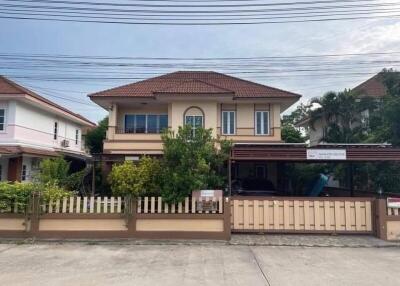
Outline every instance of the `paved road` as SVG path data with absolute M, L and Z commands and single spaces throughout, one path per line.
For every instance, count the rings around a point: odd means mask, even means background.
M 400 263 L 400 247 L 382 248 L 279 247 L 269 246 L 239 246 L 219 244 L 182 245 L 92 245 L 81 243 L 67 243 L 61 244 L 50 243 L 28 245 L 0 244 L 0 285 L 52 285 L 152 285 L 171 285 L 175 286 L 194 285 L 277 285 L 281 286 L 290 285 L 361 285 L 365 286 L 370 285 L 400 285 L 399 267 Z

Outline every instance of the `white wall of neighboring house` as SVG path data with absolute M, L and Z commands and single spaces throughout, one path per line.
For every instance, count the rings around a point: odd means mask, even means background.
M 9 146 L 16 146 L 53 151 L 63 151 L 84 154 L 84 143 L 82 140 L 82 126 L 69 119 L 58 115 L 23 101 L 15 100 L 8 101 L 0 101 L 0 109 L 5 109 L 4 130 L 0 130 L 0 145 Z M 22 155 L 21 181 L 31 181 L 34 177 L 37 171 L 41 156 Z M 9 159 L 13 155 L 0 156 L 0 181 L 8 181 L 8 171 Z M 54 134 L 55 130 L 55 122 L 57 122 L 57 135 L 55 140 Z M 65 139 L 70 143 L 68 147 L 62 144 Z M 78 138 L 76 141 L 76 132 L 78 132 Z
M 6 102 L 0 102 L 0 108 L 6 108 L 6 127 L 4 131 L 0 131 L 0 143 L 6 144 L 17 143 L 38 148 L 56 148 L 69 151 L 81 152 L 83 144 L 82 139 L 82 131 L 80 126 L 72 121 L 23 102 L 11 101 Z M 57 122 L 57 138 L 54 140 L 54 130 L 55 122 Z M 61 143 L 65 140 L 69 141 L 69 147 L 64 147 Z M 78 132 L 78 139 L 76 143 L 76 132 Z

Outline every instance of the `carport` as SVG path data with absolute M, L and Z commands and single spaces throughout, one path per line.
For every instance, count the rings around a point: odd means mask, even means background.
M 308 147 L 304 144 L 235 144 L 232 149 L 229 161 L 229 190 L 232 195 L 232 167 L 242 162 L 281 162 L 314 163 L 340 162 L 347 164 L 349 175 L 350 197 L 282 196 L 273 196 L 269 195 L 261 196 L 248 195 L 244 196 L 231 196 L 231 226 L 232 232 L 280 233 L 320 233 L 331 234 L 335 233 L 352 234 L 377 234 L 378 228 L 374 218 L 374 213 L 377 209 L 378 200 L 374 197 L 354 197 L 353 179 L 353 163 L 361 162 L 400 161 L 400 148 L 395 148 L 388 144 L 325 144 L 313 147 Z
M 351 196 L 354 196 L 353 177 L 353 163 L 358 162 L 371 162 L 394 161 L 400 161 L 400 148 L 393 147 L 389 144 L 325 144 L 309 147 L 305 144 L 289 144 L 285 143 L 279 144 L 246 144 L 236 143 L 232 148 L 228 164 L 229 188 L 230 194 L 232 190 L 232 170 L 235 165 L 244 162 L 262 163 L 277 162 L 310 163 L 327 163 L 331 162 L 340 163 L 346 163 L 348 167 L 349 181 L 349 185 Z M 279 169 L 276 171 L 279 173 Z

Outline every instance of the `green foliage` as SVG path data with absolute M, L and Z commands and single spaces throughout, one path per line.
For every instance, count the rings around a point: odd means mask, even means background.
M 46 202 L 53 200 L 59 199 L 73 195 L 73 193 L 66 190 L 54 184 L 50 183 L 44 185 L 37 183 L 21 183 L 17 182 L 13 183 L 5 182 L 0 182 L 0 211 L 7 211 L 12 207 L 17 206 L 20 211 L 25 209 L 30 197 L 35 193 L 42 197 L 42 199 Z
M 37 185 L 30 183 L 21 183 L 17 182 L 12 184 L 7 182 L 0 182 L 0 211 L 4 211 L 17 204 L 18 209 L 24 209 L 28 202 L 30 196 L 33 192 L 37 190 Z
M 162 138 L 164 145 L 164 156 L 162 162 L 162 171 L 160 183 L 162 197 L 169 202 L 177 202 L 181 201 L 187 196 L 191 195 L 191 191 L 206 188 L 222 188 L 226 183 L 226 167 L 223 166 L 228 157 L 231 144 L 229 141 L 213 139 L 211 129 L 198 128 L 193 136 L 190 126 L 179 127 L 177 134 L 170 130 L 163 134 Z
M 366 140 L 367 127 L 360 123 L 360 112 L 366 110 L 374 110 L 376 107 L 376 103 L 369 98 L 358 98 L 356 94 L 348 90 L 341 92 L 329 92 L 319 98 L 315 98 L 311 100 L 311 105 L 315 104 L 319 107 L 309 110 L 310 125 L 314 130 L 314 126 L 317 121 L 321 121 L 325 124 L 323 141 L 330 143 L 357 143 Z
M 39 187 L 40 186 L 35 187 L 40 190 L 39 191 L 42 199 L 46 202 L 48 202 L 51 200 L 55 201 L 56 200 L 61 199 L 65 197 L 69 197 L 74 195 L 71 191 L 67 191 L 67 190 L 53 183 L 48 183 Z
M 69 174 L 70 165 L 67 161 L 60 157 L 55 158 L 51 158 L 42 160 L 39 167 L 39 172 L 36 179 L 40 184 L 45 185 L 56 185 L 65 189 L 72 191 L 78 190 L 80 184 L 81 184 L 83 177 L 85 173 L 85 170 Z
M 126 161 L 121 164 L 117 164 L 113 165 L 112 170 L 109 175 L 108 180 L 114 195 L 122 196 L 130 194 L 135 197 L 142 195 L 148 195 L 146 196 L 157 195 L 159 192 L 159 183 L 161 168 L 159 160 L 148 157 L 142 157 L 138 164 L 136 165 L 131 161 Z
M 86 144 L 89 149 L 91 154 L 102 153 L 103 149 L 103 140 L 105 139 L 108 126 L 108 117 L 105 117 L 105 118 L 98 122 L 98 126 L 97 127 L 93 129 L 88 131 L 85 138 Z
M 41 183 L 45 184 L 50 183 L 61 184 L 65 183 L 69 175 L 68 176 L 69 167 L 69 163 L 61 157 L 56 157 L 58 158 L 53 158 L 45 159 L 40 162 L 39 171 L 37 178 Z
M 283 124 L 285 125 L 282 125 L 281 134 L 282 140 L 286 143 L 303 143 L 306 141 L 306 137 L 302 135 L 301 131 L 297 129 L 292 125 L 287 124 Z

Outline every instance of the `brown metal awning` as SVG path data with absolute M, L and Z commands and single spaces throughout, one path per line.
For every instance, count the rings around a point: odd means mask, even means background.
M 232 149 L 230 159 L 233 161 L 277 161 L 312 162 L 332 162 L 371 161 L 400 161 L 400 148 L 395 148 L 388 144 L 324 144 L 311 147 L 301 144 L 235 144 Z M 322 154 L 324 150 L 338 151 L 345 155 L 344 158 L 329 158 L 311 159 L 308 154 L 308 150 L 321 151 Z
M 26 147 L 14 146 L 0 146 L 0 154 L 3 155 L 20 155 L 24 154 L 38 156 L 48 156 L 52 157 L 59 156 L 55 151 L 39 149 Z

